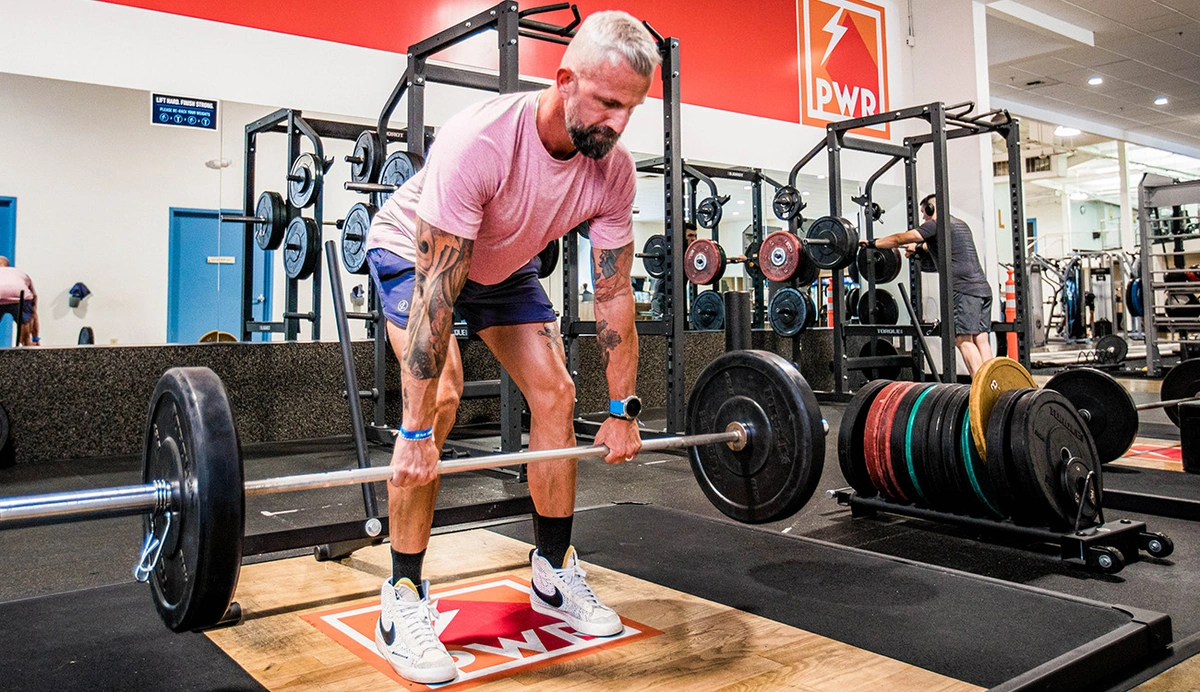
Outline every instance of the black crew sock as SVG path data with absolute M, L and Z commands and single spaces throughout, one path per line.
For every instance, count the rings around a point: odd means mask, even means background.
M 400 580 L 406 578 L 410 580 L 416 588 L 419 596 L 424 597 L 422 582 L 422 568 L 426 550 L 422 550 L 418 553 L 403 553 L 392 549 L 391 553 L 392 563 L 392 581 L 393 585 L 397 584 Z
M 542 516 L 535 511 L 533 515 L 533 523 L 535 543 L 539 555 L 548 560 L 553 567 L 562 569 L 567 551 L 570 547 L 573 515 L 559 518 Z

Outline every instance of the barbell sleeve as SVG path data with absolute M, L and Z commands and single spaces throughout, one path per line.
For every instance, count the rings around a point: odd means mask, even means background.
M 1139 404 L 1135 406 L 1135 410 L 1139 411 L 1163 408 L 1167 408 L 1187 402 L 1200 400 L 1200 397 L 1189 397 L 1184 398 Z
M 0 527 L 11 528 L 57 524 L 75 521 L 135 515 L 168 509 L 175 501 L 174 497 L 175 490 L 165 481 L 160 480 L 149 484 L 61 492 L 38 495 L 0 498 Z

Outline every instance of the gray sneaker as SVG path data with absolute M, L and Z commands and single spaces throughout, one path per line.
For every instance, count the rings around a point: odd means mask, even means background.
M 580 566 L 575 550 L 572 546 L 567 552 L 562 568 L 554 568 L 549 561 L 537 554 L 536 549 L 530 552 L 532 571 L 530 600 L 533 611 L 567 622 L 577 632 L 588 635 L 602 637 L 620 634 L 624 628 L 619 616 L 610 608 L 602 603 L 585 581 L 586 573 Z
M 419 683 L 430 684 L 450 682 L 458 676 L 455 662 L 437 637 L 434 626 L 438 614 L 435 604 L 430 602 L 427 595 L 423 599 L 409 579 L 404 579 L 395 587 L 388 578 L 381 588 L 381 610 L 375 633 L 375 641 L 378 650 L 398 674 L 408 680 Z M 423 591 L 428 594 L 429 584 L 426 580 L 423 584 Z

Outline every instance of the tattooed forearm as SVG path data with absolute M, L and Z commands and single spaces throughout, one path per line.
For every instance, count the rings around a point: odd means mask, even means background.
M 594 297 L 595 302 L 604 302 L 621 295 L 633 293 L 630 278 L 633 255 L 633 245 L 629 244 L 620 248 L 612 249 L 598 249 L 593 251 L 593 271 L 595 288 Z
M 609 327 L 608 322 L 604 320 L 600 320 L 597 324 L 597 341 L 601 350 L 601 359 L 604 370 L 607 371 L 609 364 L 611 355 L 613 350 L 622 343 L 622 339 L 616 330 Z
M 421 380 L 435 379 L 439 376 L 445 361 L 453 320 L 453 305 L 467 278 L 474 242 L 445 232 L 417 218 L 416 277 L 406 332 L 405 367 L 414 378 Z

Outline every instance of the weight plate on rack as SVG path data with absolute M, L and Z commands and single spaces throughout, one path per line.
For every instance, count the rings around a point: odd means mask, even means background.
M 763 523 L 791 517 L 810 499 L 822 475 L 825 447 L 820 407 L 808 384 L 795 366 L 777 354 L 752 349 L 722 353 L 702 371 L 688 401 L 687 434 L 725 430 L 731 421 L 747 422 L 754 428 L 744 449 L 736 452 L 726 444 L 700 445 L 689 450 L 693 473 L 706 496 L 723 514 L 745 523 Z
M 361 203 L 356 203 L 351 207 L 342 223 L 341 255 L 345 270 L 353 274 L 369 274 L 369 268 L 366 261 L 367 251 L 366 245 L 367 237 L 376 209 L 372 206 Z
M 904 494 L 913 502 L 928 505 L 928 498 L 920 479 L 916 472 L 916 462 L 910 452 L 911 448 L 910 442 L 917 403 L 924 400 L 934 385 L 913 383 L 900 397 L 894 413 L 890 434 L 888 460 L 893 471 L 893 475 Z
M 667 253 L 667 247 L 665 235 L 657 234 L 649 237 L 643 247 L 642 254 L 646 256 L 642 258 L 643 265 L 648 275 L 655 278 L 662 278 L 666 275 Z
M 220 621 L 231 603 L 240 570 L 245 529 L 243 471 L 237 432 L 225 390 L 219 378 L 206 367 L 171 368 L 161 377 L 151 398 L 148 423 L 144 438 L 142 480 L 148 484 L 162 479 L 175 489 L 176 501 L 168 511 L 144 516 L 145 531 L 153 531 L 163 539 L 163 546 L 149 576 L 155 606 L 166 625 L 176 633 L 211 626 Z
M 945 486 L 944 475 L 940 467 L 942 463 L 940 448 L 929 446 L 930 431 L 936 419 L 940 403 L 952 390 L 946 386 L 934 385 L 914 404 L 910 419 L 910 426 L 906 436 L 906 458 L 912 461 L 912 470 L 928 504 L 935 509 L 948 510 L 952 509 L 946 498 L 949 493 Z
M 372 182 L 382 167 L 384 149 L 379 144 L 375 130 L 363 130 L 356 139 L 350 167 L 350 180 L 357 183 L 366 182 Z
M 1016 361 L 1006 357 L 997 357 L 984 362 L 974 376 L 971 388 L 971 431 L 978 449 L 986 458 L 986 432 L 992 406 L 1003 392 L 1012 389 L 1037 387 L 1031 375 Z
M 699 226 L 703 228 L 710 229 L 715 228 L 721 220 L 723 211 L 721 203 L 715 197 L 707 197 L 698 204 L 696 211 L 696 221 Z
M 397 190 L 418 171 L 423 163 L 423 159 L 419 155 L 404 151 L 397 151 L 387 156 L 380 171 L 378 182 L 383 185 L 394 186 Z M 372 193 L 372 198 L 376 207 L 381 208 L 394 191 Z
M 868 414 L 864 432 L 865 439 L 864 454 L 869 476 L 881 496 L 905 502 L 902 492 L 895 482 L 892 472 L 887 466 L 886 451 L 894 406 L 896 401 L 909 383 L 899 382 L 889 382 L 879 393 Z
M 1130 314 L 1135 317 L 1141 317 L 1143 314 L 1143 299 L 1141 287 L 1141 279 L 1134 279 L 1127 284 L 1125 295 L 1125 302 Z
M 1200 394 L 1200 358 L 1182 361 L 1167 372 L 1163 379 L 1161 389 L 1161 400 L 1166 401 L 1194 397 Z M 1166 414 L 1177 427 L 1179 424 L 1178 407 L 1171 406 L 1164 409 Z
M 748 277 L 753 281 L 758 282 L 764 281 L 765 277 L 761 270 L 759 259 L 759 250 L 761 246 L 761 241 L 752 241 L 745 249 L 745 258 L 744 267 Z
M 809 329 L 816 325 L 817 311 L 816 305 L 808 289 L 803 287 L 800 291 L 802 298 L 806 306 L 806 323 L 803 329 Z
M 1058 392 L 1044 389 L 1032 392 L 1020 398 L 1015 405 L 1011 433 L 1011 444 L 1016 477 L 1024 502 L 1016 503 L 1023 508 L 1013 514 L 1014 521 L 1036 525 L 1048 525 L 1055 530 L 1073 529 L 1082 498 L 1082 518 L 1088 523 L 1097 516 L 1102 498 L 1101 466 L 1090 434 L 1084 422 L 1070 402 Z M 1088 473 L 1094 473 L 1095 483 L 1084 496 L 1082 482 Z
M 769 302 L 768 309 L 768 321 L 773 331 L 783 337 L 794 337 L 808 327 L 809 313 L 808 304 L 799 290 L 789 287 L 785 287 L 775 291 Z
M 323 175 L 325 171 L 324 163 L 318 160 L 314 154 L 306 152 L 298 156 L 293 162 L 289 170 L 287 190 L 290 203 L 297 209 L 305 208 L 315 204 L 322 187 Z
M 961 422 L 967 386 L 955 384 L 945 384 L 937 386 L 941 393 L 934 401 L 929 416 L 929 426 L 926 431 L 924 443 L 930 471 L 936 475 L 941 505 L 951 512 L 967 513 L 976 511 L 970 492 L 962 478 L 956 462 L 957 446 L 951 446 L 948 451 L 944 440 L 948 437 L 956 439 L 957 424 Z M 956 428 L 949 432 L 948 428 Z
M 806 243 L 805 248 L 808 255 L 819 268 L 832 270 L 844 268 L 854 261 L 859 249 L 859 237 L 857 229 L 849 220 L 841 217 L 825 216 L 812 221 L 805 235 L 808 241 L 822 241 L 822 244 Z
M 875 339 L 864 344 L 857 355 L 861 358 L 880 356 L 894 356 L 899 354 L 893 343 L 885 339 Z M 901 366 L 896 365 L 873 368 L 867 368 L 862 371 L 868 379 L 886 379 L 893 380 L 899 377 L 901 373 Z
M 860 297 L 860 289 L 858 286 L 848 287 L 844 294 L 844 310 L 847 321 L 857 321 L 857 308 Z
M 691 324 L 694 330 L 719 330 L 724 328 L 725 316 L 725 309 L 723 296 L 720 292 L 713 290 L 701 291 L 693 301 L 690 312 Z
M 760 248 L 759 255 L 759 264 L 763 274 L 768 280 L 776 282 L 787 282 L 795 276 L 801 264 L 801 259 L 804 254 L 800 239 L 795 235 L 787 231 L 776 231 L 767 235 Z
M 1012 484 L 1010 469 L 1012 465 L 1010 436 L 1015 405 L 1019 398 L 1034 390 L 1030 389 L 1014 389 L 1002 393 L 993 406 L 987 428 L 987 453 L 985 459 L 987 470 L 997 507 L 1006 516 L 1011 516 L 1017 501 L 1017 493 Z
M 684 266 L 685 273 L 690 283 L 698 285 L 714 285 L 721 279 L 726 268 L 726 256 L 722 247 L 713 240 L 700 238 L 691 243 L 685 251 Z
M 1132 446 L 1139 428 L 1138 414 L 1135 403 L 1127 390 L 1113 378 L 1104 372 L 1087 368 L 1074 368 L 1057 373 L 1045 384 L 1045 388 L 1057 391 L 1072 403 L 1085 421 L 1092 435 L 1101 464 L 1119 459 Z
M 321 229 L 315 220 L 307 217 L 297 216 L 288 225 L 283 246 L 283 263 L 286 275 L 291 279 L 302 280 L 312 275 L 319 261 L 321 241 Z
M 900 251 L 896 249 L 886 249 L 868 248 L 859 252 L 853 265 L 856 269 L 861 281 L 868 281 L 873 276 L 875 283 L 880 284 L 888 283 L 895 280 L 899 275 L 902 263 Z M 872 268 L 872 258 L 874 263 Z
M 798 189 L 790 185 L 785 185 L 777 190 L 773 196 L 772 205 L 773 212 L 780 220 L 789 221 L 799 215 L 806 205 Z
M 1097 361 L 1100 363 L 1114 365 L 1123 362 L 1128 352 L 1128 345 L 1124 338 L 1118 335 L 1110 333 L 1102 337 L 1097 341 L 1096 348 Z
M 896 325 L 899 319 L 899 310 L 897 302 L 888 290 L 881 288 L 875 288 L 875 311 L 872 315 L 869 309 L 869 291 L 861 290 L 857 312 L 859 321 L 863 324 L 884 325 Z
M 844 478 L 860 497 L 874 497 L 877 491 L 867 468 L 864 449 L 866 439 L 865 430 L 867 417 L 880 392 L 892 381 L 879 379 L 870 381 L 856 392 L 844 409 L 839 431 L 838 444 L 838 454 L 839 462 Z
M 257 198 L 254 216 L 262 221 L 254 222 L 253 229 L 256 245 L 263 250 L 276 250 L 282 242 L 287 223 L 287 208 L 282 197 L 279 193 L 271 191 L 264 191 Z

